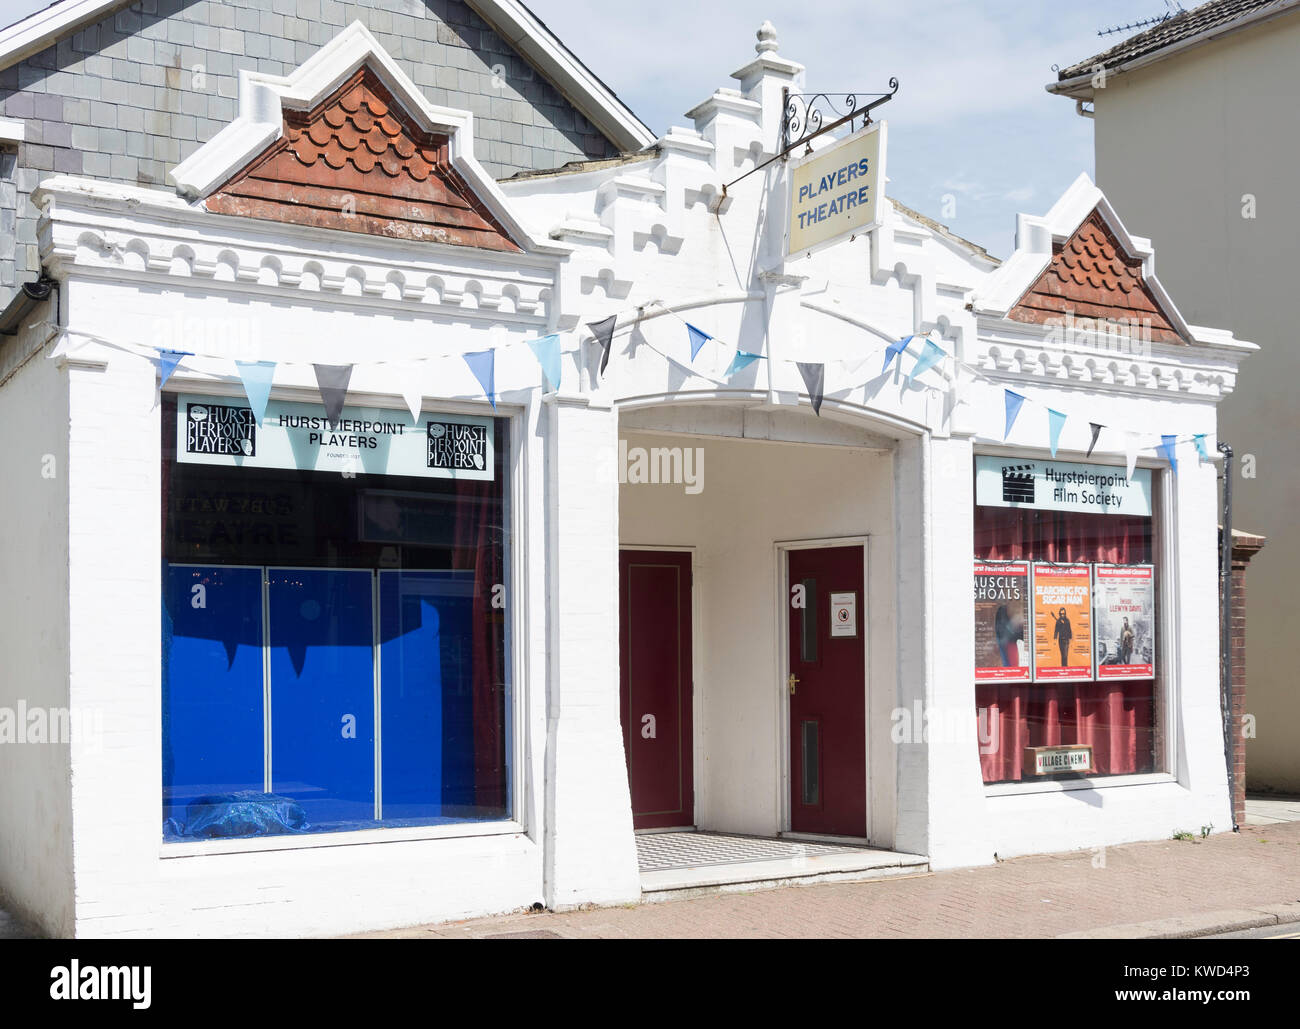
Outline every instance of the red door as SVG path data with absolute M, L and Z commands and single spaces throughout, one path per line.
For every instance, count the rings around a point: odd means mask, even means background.
M 620 554 L 620 704 L 635 829 L 693 826 L 693 797 L 691 601 L 691 557 L 690 553 L 624 550 Z
M 788 628 L 789 670 L 787 680 L 790 719 L 791 823 L 792 831 L 856 837 L 866 837 L 865 652 L 863 549 L 861 545 L 788 551 L 788 569 L 791 592 Z

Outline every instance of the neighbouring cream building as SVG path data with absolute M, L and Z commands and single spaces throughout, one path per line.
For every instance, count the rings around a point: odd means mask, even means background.
M 1020 216 L 1015 253 L 1004 262 L 887 199 L 882 123 L 777 159 L 805 74 L 764 26 L 754 56 L 677 127 L 637 144 L 631 112 L 592 85 L 581 102 L 617 156 L 592 153 L 556 168 L 485 170 L 472 112 L 433 102 L 380 38 L 370 10 L 281 71 L 239 70 L 237 110 L 151 187 L 82 174 L 42 174 L 31 196 L 42 279 L 11 302 L 0 352 L 0 469 L 7 491 L 0 618 L 0 897 L 50 935 L 323 935 L 513 910 L 659 899 L 695 889 L 951 868 L 1231 825 L 1218 686 L 1215 464 L 1216 412 L 1252 345 L 1186 321 L 1155 275 L 1155 251 L 1084 175 L 1043 217 Z M 536 27 L 506 38 L 578 97 L 578 74 Z M 42 743 L 38 723 L 71 712 L 71 742 Z M 742 849 L 737 861 L 705 865 L 716 840 Z M 495 26 L 518 5 L 475 4 Z
M 1254 735 L 1244 740 L 1247 784 L 1252 789 L 1300 794 L 1300 698 L 1289 643 L 1300 631 L 1293 585 L 1300 573 L 1300 542 L 1293 525 L 1300 487 L 1293 441 L 1300 435 L 1300 415 L 1290 387 L 1300 373 L 1300 352 L 1292 343 L 1291 281 L 1300 255 L 1300 211 L 1291 170 L 1300 158 L 1300 136 L 1294 130 L 1294 113 L 1300 98 L 1294 62 L 1300 50 L 1300 4 L 1292 0 L 1215 0 L 1190 9 L 1062 72 L 1048 90 L 1072 99 L 1094 118 L 1097 182 L 1136 228 L 1161 242 L 1160 276 L 1192 320 L 1231 325 L 1262 348 L 1246 366 L 1238 390 L 1222 407 L 1220 433 L 1235 451 L 1234 525 L 1268 537 L 1266 558 L 1252 563 L 1249 573 L 1246 706 L 1254 721 Z

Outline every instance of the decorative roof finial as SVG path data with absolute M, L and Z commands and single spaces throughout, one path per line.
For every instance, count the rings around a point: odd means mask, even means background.
M 754 46 L 756 51 L 760 56 L 766 53 L 776 53 L 778 46 L 776 31 L 770 20 L 765 20 L 757 32 L 758 43 Z

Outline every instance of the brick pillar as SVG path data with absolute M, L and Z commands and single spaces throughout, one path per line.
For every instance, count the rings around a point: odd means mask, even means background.
M 1246 692 L 1246 569 L 1250 561 L 1265 545 L 1267 538 L 1233 530 L 1231 573 L 1231 620 L 1229 642 L 1231 682 L 1231 720 L 1234 744 L 1233 795 L 1234 824 L 1241 825 L 1245 822 L 1246 768 L 1243 726 Z

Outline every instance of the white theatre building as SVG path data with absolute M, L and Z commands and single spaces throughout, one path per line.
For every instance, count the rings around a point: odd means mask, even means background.
M 473 156 L 474 117 L 432 104 L 365 27 L 354 23 L 286 76 L 243 72 L 236 119 L 149 189 L 54 173 L 40 181 L 39 259 L 54 287 L 0 346 L 0 474 L 6 490 L 0 606 L 0 897 L 50 935 L 327 935 L 545 906 L 629 903 L 713 886 L 973 866 L 1020 854 L 1090 848 L 1231 824 L 1219 682 L 1216 466 L 1216 408 L 1252 345 L 1186 322 L 1155 276 L 1155 253 L 1084 176 L 1042 217 L 1020 216 L 1016 250 L 1005 263 L 887 198 L 884 126 L 860 119 L 781 158 L 790 96 L 804 94 L 804 71 L 762 30 L 755 59 L 641 152 L 495 181 Z M 62 744 L 37 740 L 62 711 L 79 731 Z

